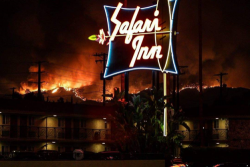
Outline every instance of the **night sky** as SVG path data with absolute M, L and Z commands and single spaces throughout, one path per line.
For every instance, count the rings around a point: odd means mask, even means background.
M 42 75 L 42 80 L 47 82 L 43 87 L 47 89 L 56 87 L 59 83 L 72 87 L 89 86 L 87 92 L 101 91 L 102 82 L 98 78 L 103 66 L 99 63 L 96 63 L 93 54 L 108 51 L 108 46 L 103 46 L 95 42 L 88 41 L 88 37 L 93 34 L 98 34 L 100 29 L 108 30 L 103 5 L 117 6 L 118 0 L 46 0 L 0 0 L 0 18 L 1 22 L 0 31 L 0 94 L 11 93 L 10 87 L 16 87 L 19 92 L 37 87 L 34 83 L 27 83 L 27 81 L 37 82 L 36 75 L 28 72 L 37 72 L 35 61 L 47 61 L 42 65 L 42 70 L 48 72 Z M 238 1 L 228 0 L 203 0 L 202 8 L 203 40 L 203 81 L 205 85 L 219 85 L 218 78 L 212 75 L 222 72 L 227 72 L 224 82 L 231 87 L 243 87 L 250 88 L 250 69 L 248 65 L 250 61 L 250 26 L 249 22 L 250 18 L 250 4 L 249 0 L 242 0 Z M 180 77 L 182 85 L 194 84 L 198 83 L 198 0 L 181 0 L 180 3 L 178 23 L 177 53 L 179 65 L 190 66 L 185 71 L 186 74 Z M 150 71 L 130 72 L 130 90 L 136 91 L 151 85 Z M 128 0 L 128 7 L 136 7 L 137 4 L 142 7 L 152 5 L 152 0 Z M 114 86 L 120 86 L 119 75 L 112 81 L 108 81 L 107 89 L 111 91 Z

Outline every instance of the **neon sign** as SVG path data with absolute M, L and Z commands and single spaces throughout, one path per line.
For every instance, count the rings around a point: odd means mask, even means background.
M 88 38 L 91 40 L 95 40 L 102 44 L 106 42 L 109 46 L 108 57 L 104 77 L 105 78 L 132 70 L 156 70 L 168 73 L 178 74 L 177 70 L 173 50 L 172 42 L 174 13 L 177 0 L 167 0 L 167 7 L 161 11 L 158 10 L 159 0 L 156 5 L 143 8 L 138 7 L 134 8 L 122 8 L 123 4 L 122 3 L 118 3 L 117 7 L 108 6 L 104 6 L 108 25 L 108 35 L 106 36 L 103 29 L 100 30 L 99 35 L 93 35 Z M 168 13 L 169 17 L 162 17 Z

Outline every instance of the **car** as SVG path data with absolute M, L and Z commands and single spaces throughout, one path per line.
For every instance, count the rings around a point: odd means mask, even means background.
M 175 158 L 172 160 L 172 163 L 171 167 L 186 167 L 185 163 L 183 163 L 181 158 Z
M 104 152 L 99 152 L 98 154 L 100 159 L 105 160 L 117 160 L 122 159 L 122 156 L 120 152 L 118 151 L 102 151 Z
M 38 158 L 41 160 L 53 160 L 58 159 L 59 155 L 59 152 L 55 150 L 39 150 L 37 153 Z
M 10 152 L 9 155 L 9 159 L 14 160 L 34 160 L 38 159 L 37 155 L 33 152 L 29 151 L 24 151 L 14 150 Z
M 236 163 L 229 162 L 225 163 L 222 163 L 214 165 L 213 167 L 246 167 L 250 166 L 246 163 Z

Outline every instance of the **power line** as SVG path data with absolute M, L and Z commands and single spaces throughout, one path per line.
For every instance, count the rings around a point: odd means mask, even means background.
M 101 62 L 103 65 L 103 74 L 104 72 L 106 67 L 107 55 L 106 53 L 102 53 L 98 54 L 97 53 L 94 55 L 93 56 L 101 58 L 101 60 L 95 60 L 96 63 Z M 101 80 L 103 80 L 103 106 L 105 106 L 105 96 L 106 90 L 105 92 L 106 87 L 105 89 L 106 83 L 105 81 L 107 80 L 105 78 L 101 77 Z M 100 75 L 103 76 L 102 72 Z

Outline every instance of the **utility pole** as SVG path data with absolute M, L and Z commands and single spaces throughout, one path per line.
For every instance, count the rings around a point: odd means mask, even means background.
M 128 103 L 129 100 L 129 96 L 128 98 L 129 94 L 128 91 L 129 93 L 129 72 L 124 72 L 126 73 L 121 74 L 121 92 L 125 91 L 125 99 Z M 127 7 L 127 0 L 124 0 L 124 7 Z
M 177 98 L 176 109 L 179 110 L 179 90 L 180 92 L 179 88 L 180 84 L 179 86 L 179 77 L 180 75 L 184 75 L 185 73 L 186 72 L 181 72 L 181 69 L 186 68 L 188 68 L 188 66 L 178 66 L 180 71 L 179 70 L 179 75 L 177 75 Z
M 38 95 L 40 98 L 41 94 L 41 63 L 39 60 L 38 65 Z
M 125 99 L 128 103 L 129 99 L 129 72 L 125 72 Z
M 170 93 L 170 73 L 167 73 L 167 94 L 169 97 Z M 167 102 L 168 103 L 170 103 L 170 99 L 168 97 Z
M 222 100 L 222 91 L 223 83 L 222 82 L 223 76 L 228 75 L 228 73 L 222 73 L 222 72 L 218 74 L 213 75 L 216 76 L 220 76 L 220 100 Z
M 155 75 L 156 71 L 152 71 L 152 88 L 156 87 L 155 86 Z
M 17 88 L 13 87 L 9 89 L 12 89 L 12 99 L 14 99 L 14 92 L 16 91 L 13 91 Z
M 173 87 L 172 98 L 173 100 L 172 101 L 175 111 L 177 111 L 176 108 L 177 110 L 176 103 L 176 75 L 174 74 L 172 74 L 173 78 Z
M 159 89 L 159 71 L 152 71 L 152 88 L 155 87 L 158 92 Z
M 200 133 L 201 147 L 205 146 L 204 145 L 204 141 L 203 124 L 203 99 L 202 76 L 202 0 L 198 0 L 198 18 L 199 36 L 199 91 L 199 114 L 200 128 Z
M 41 64 L 47 62 L 45 61 L 40 61 L 36 62 L 38 65 L 38 72 L 31 72 L 33 73 L 37 73 L 38 75 L 38 82 L 28 82 L 31 83 L 37 83 L 38 85 L 38 98 L 40 99 L 42 97 L 41 92 L 41 84 L 45 82 L 43 81 L 41 81 L 41 74 L 45 72 L 46 71 L 41 71 Z
M 105 106 L 105 102 L 106 92 L 105 88 L 106 86 L 106 80 L 103 76 L 104 72 L 105 72 L 106 64 L 107 59 L 106 58 L 107 54 L 106 53 L 102 53 L 98 54 L 97 53 L 94 55 L 92 56 L 103 58 L 100 60 L 96 60 L 96 63 L 101 62 L 103 63 L 103 72 L 101 72 L 100 77 L 101 80 L 103 80 L 103 96 L 102 94 L 103 98 L 103 106 Z

